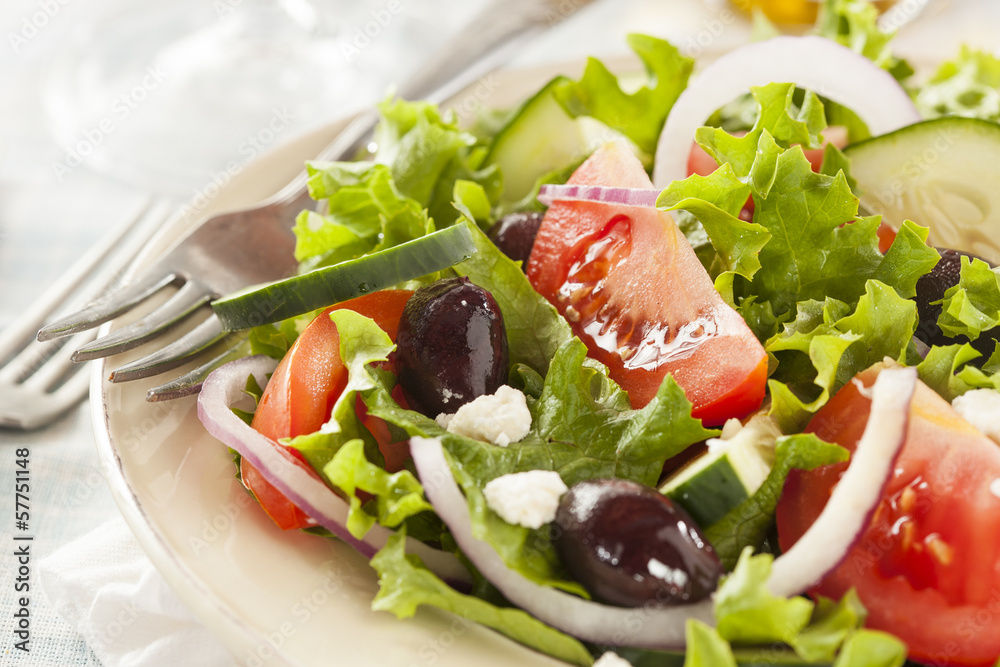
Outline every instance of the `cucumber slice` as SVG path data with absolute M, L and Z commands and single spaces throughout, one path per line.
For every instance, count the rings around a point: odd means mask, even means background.
M 570 80 L 565 77 L 556 77 L 518 108 L 495 137 L 486 159 L 486 164 L 497 164 L 500 168 L 505 182 L 500 204 L 517 202 L 529 194 L 538 178 L 580 160 L 588 154 L 589 138 L 593 133 L 587 129 L 591 126 L 569 116 L 556 99 L 553 91 L 560 84 Z
M 247 289 L 214 301 L 211 305 L 226 330 L 235 331 L 280 321 L 448 268 L 473 256 L 476 248 L 468 223 L 460 223 L 394 247 L 291 278 Z
M 678 471 L 659 488 L 660 492 L 683 507 L 700 527 L 709 527 L 758 490 L 768 475 L 774 459 L 774 443 L 781 433 L 773 419 L 765 415 L 757 415 L 733 434 L 729 423 L 724 429 L 723 439 L 709 439 L 707 452 Z
M 844 152 L 851 158 L 852 172 L 863 192 L 860 202 L 869 212 L 882 214 L 887 223 L 898 229 L 907 218 L 930 229 L 929 240 L 933 245 L 972 253 L 1000 264 L 1000 170 L 996 167 L 1000 152 L 1000 124 L 989 121 L 960 117 L 945 117 L 921 122 L 847 147 Z

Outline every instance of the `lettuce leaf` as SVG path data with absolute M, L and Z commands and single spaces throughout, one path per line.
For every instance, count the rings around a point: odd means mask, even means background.
M 397 528 L 407 519 L 422 512 L 433 511 L 433 507 L 426 501 L 421 484 L 411 472 L 404 470 L 391 474 L 381 467 L 370 463 L 364 455 L 364 440 L 354 439 L 344 444 L 323 469 L 324 476 L 348 497 L 350 508 L 346 526 L 353 536 L 362 539 L 376 522 L 390 528 Z M 358 489 L 374 496 L 374 515 L 362 510 L 362 502 L 357 494 Z
M 502 448 L 447 432 L 426 416 L 401 408 L 390 397 L 391 388 L 383 385 L 362 395 L 370 413 L 405 430 L 410 436 L 441 437 L 456 477 L 468 500 L 475 536 L 492 544 L 508 566 L 534 581 L 587 596 L 582 586 L 568 578 L 553 549 L 548 531 L 509 525 L 487 507 L 481 490 L 487 482 L 505 474 L 537 469 L 557 471 L 568 486 L 583 480 L 614 476 L 654 485 L 666 460 L 692 444 L 719 433 L 705 429 L 690 415 L 691 405 L 671 377 L 663 382 L 656 397 L 642 410 L 631 410 L 626 394 L 608 378 L 604 368 L 586 358 L 585 344 L 574 338 L 561 345 L 552 360 L 539 399 L 528 401 L 533 420 L 531 430 L 525 439 Z
M 929 118 L 952 115 L 980 118 L 985 120 L 1000 121 L 1000 59 L 989 53 L 963 45 L 957 58 L 942 64 L 926 83 L 919 88 L 915 96 L 915 102 L 922 115 Z
M 914 73 L 908 63 L 895 57 L 892 52 L 890 42 L 896 34 L 895 30 L 883 31 L 878 24 L 879 11 L 873 4 L 864 0 L 824 0 L 815 28 L 815 33 L 838 42 L 871 60 L 877 65 L 890 72 L 898 80 L 904 80 Z
M 845 461 L 848 457 L 847 451 L 836 445 L 827 443 L 811 434 L 799 434 L 778 438 L 775 447 L 775 461 L 767 477 L 759 489 L 750 497 L 728 512 L 724 517 L 705 529 L 705 536 L 713 546 L 725 567 L 730 570 L 736 565 L 741 553 L 748 546 L 757 549 L 761 547 L 774 524 L 775 511 L 786 479 L 792 469 L 810 470 L 819 466 Z
M 347 163 L 324 163 L 308 162 L 307 166 L 310 197 L 326 201 L 328 211 L 325 215 L 306 210 L 298 216 L 294 229 L 296 236 L 296 259 L 310 269 L 334 264 L 411 240 L 434 230 L 434 226 L 420 202 L 404 195 L 398 190 L 389 166 L 369 162 Z
M 769 554 L 751 555 L 751 549 L 745 549 L 733 572 L 722 581 L 715 596 L 716 632 L 720 638 L 739 648 L 736 652 L 738 658 L 757 655 L 751 662 L 770 662 L 781 653 L 766 646 L 780 644 L 790 646 L 799 660 L 781 660 L 785 664 L 833 664 L 837 667 L 849 665 L 853 667 L 901 666 L 906 660 L 906 647 L 899 639 L 886 634 L 862 628 L 867 614 L 855 592 L 850 590 L 838 603 L 821 598 L 816 604 L 804 597 L 782 598 L 770 594 L 766 584 L 774 557 Z M 759 649 L 742 649 L 747 645 L 757 645 Z
M 1000 326 L 1000 274 L 985 262 L 978 259 L 971 260 L 968 256 L 962 255 L 959 284 L 946 291 L 938 324 L 942 331 L 949 336 L 966 336 L 971 340 L 977 339 L 983 332 Z
M 304 211 L 295 222 L 296 258 L 306 270 L 337 263 L 408 241 L 452 224 L 459 216 L 452 203 L 456 184 L 463 181 L 477 184 L 491 205 L 499 199 L 501 179 L 497 166 L 483 166 L 485 151 L 473 135 L 461 129 L 452 114 L 442 114 L 434 104 L 396 100 L 385 100 L 379 107 L 381 118 L 375 134 L 377 149 L 372 161 L 307 163 L 309 192 L 312 198 L 326 203 L 326 213 Z
M 597 59 L 589 58 L 581 80 L 565 82 L 555 90 L 555 97 L 572 117 L 589 116 L 624 134 L 649 156 L 654 155 L 661 128 L 672 106 L 686 86 L 695 61 L 681 55 L 677 48 L 667 41 L 646 35 L 630 34 L 625 40 L 644 64 L 648 79 L 647 83 L 633 92 L 625 92 L 618 78 Z
M 730 644 L 720 636 L 717 630 L 699 621 L 692 619 L 687 622 L 685 635 L 687 649 L 683 667 L 737 667 L 737 662 Z
M 796 320 L 783 326 L 783 331 L 767 341 L 765 349 L 779 361 L 778 367 L 769 382 L 772 400 L 771 415 L 777 418 L 784 431 L 799 431 L 813 414 L 841 387 L 859 372 L 886 357 L 902 362 L 907 361 L 910 342 L 917 325 L 916 303 L 900 296 L 891 287 L 873 279 L 865 285 L 865 293 L 852 311 L 846 303 L 830 297 L 822 301 L 799 302 Z
M 405 554 L 405 533 L 401 532 L 390 537 L 385 546 L 369 562 L 379 575 L 379 591 L 372 603 L 372 610 L 390 612 L 402 619 L 413 617 L 419 606 L 432 606 L 456 614 L 461 624 L 477 623 L 493 629 L 527 646 L 572 664 L 586 666 L 593 664 L 593 658 L 585 646 L 575 639 L 544 624 L 520 609 L 495 606 L 479 598 L 459 593 L 428 570 L 416 556 Z
M 913 226 L 898 236 L 894 247 L 884 258 L 878 250 L 878 218 L 858 216 L 858 202 L 843 171 L 830 175 L 814 172 L 798 145 L 818 146 L 825 122 L 822 104 L 815 95 L 807 91 L 800 106 L 794 104 L 795 89 L 791 84 L 772 84 L 752 90 L 759 107 L 757 123 L 745 136 L 737 137 L 717 128 L 699 128 L 698 141 L 719 163 L 729 163 L 738 181 L 746 181 L 754 200 L 754 223 L 770 235 L 754 259 L 761 266 L 748 277 L 749 271 L 733 271 L 716 284 L 741 313 L 762 341 L 778 333 L 781 324 L 794 319 L 798 302 L 832 297 L 854 307 L 870 278 L 876 278 L 911 296 L 917 279 L 937 261 L 936 253 L 922 242 L 922 233 Z M 730 218 L 705 229 L 716 248 L 731 248 L 722 230 L 735 235 L 735 224 Z M 731 254 L 723 259 L 730 266 L 753 267 L 757 264 Z M 752 253 L 752 245 L 741 251 Z M 716 202 L 722 194 L 713 193 Z M 698 196 L 691 185 L 691 196 Z M 737 185 L 730 187 L 735 196 Z

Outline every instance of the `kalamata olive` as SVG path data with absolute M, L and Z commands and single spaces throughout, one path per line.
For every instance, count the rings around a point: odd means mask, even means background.
M 491 294 L 463 277 L 443 279 L 416 291 L 405 306 L 398 329 L 396 360 L 399 381 L 413 407 L 426 415 L 434 417 L 441 413 L 453 413 L 461 406 L 482 395 L 494 393 L 506 381 L 509 363 L 508 344 L 501 310 Z
M 686 603 L 704 599 L 714 591 L 723 568 L 714 550 L 685 511 L 653 489 L 631 481 L 616 479 L 598 479 L 575 484 L 562 498 L 555 521 L 558 528 L 554 542 L 563 563 L 572 575 L 599 601 L 620 606 L 637 607 L 651 601 L 660 604 Z
M 941 259 L 931 272 L 921 277 L 917 282 L 915 300 L 917 304 L 919 320 L 915 336 L 927 345 L 946 345 L 969 342 L 965 336 L 951 337 L 944 334 L 936 322 L 942 311 L 942 305 L 932 303 L 943 299 L 946 291 L 959 282 L 962 255 L 974 259 L 983 259 L 975 255 L 952 249 L 938 249 Z M 984 355 L 980 362 L 989 357 L 994 350 L 995 340 L 993 336 L 983 334 L 970 344 Z
M 527 212 L 525 213 L 515 213 L 504 216 L 493 225 L 489 232 L 488 236 L 503 253 L 513 260 L 522 262 L 522 268 L 526 267 L 537 234 L 544 215 L 538 212 Z

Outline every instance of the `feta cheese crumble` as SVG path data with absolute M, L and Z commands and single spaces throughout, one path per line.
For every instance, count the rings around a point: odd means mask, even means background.
M 593 667 L 632 667 L 631 663 L 613 652 L 609 651 L 603 654 L 593 663 Z
M 483 490 L 488 507 L 508 523 L 536 529 L 554 520 L 561 496 L 569 490 L 556 471 L 533 470 L 517 473 L 506 474 L 488 482 Z
M 505 447 L 524 438 L 530 430 L 531 422 L 531 415 L 527 407 L 525 395 L 517 389 L 503 385 L 494 394 L 481 396 L 462 406 L 453 414 L 439 414 L 435 420 L 441 427 L 459 435 Z
M 995 390 L 986 388 L 972 390 L 954 399 L 952 405 L 959 415 L 995 442 L 1000 443 L 1000 393 Z

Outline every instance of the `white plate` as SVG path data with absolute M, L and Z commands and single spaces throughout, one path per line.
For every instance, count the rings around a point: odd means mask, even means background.
M 522 647 L 494 632 L 433 609 L 421 610 L 413 620 L 401 621 L 388 613 L 371 611 L 370 603 L 377 590 L 377 577 L 365 559 L 338 541 L 278 529 L 238 483 L 229 450 L 201 429 L 194 397 L 162 403 L 145 402 L 146 390 L 164 381 L 165 376 L 116 385 L 105 380 L 111 369 L 148 351 L 141 348 L 101 362 L 95 372 L 92 390 L 99 454 L 116 502 L 143 548 L 180 598 L 224 642 L 238 660 L 247 664 L 340 665 L 531 665 L 563 664 Z M 195 214 L 173 220 L 144 252 L 150 257 L 160 253 L 200 215 L 250 204 L 280 189 L 336 134 L 340 122 L 293 140 L 243 169 L 221 189 L 218 182 L 202 191 L 212 200 L 195 198 Z M 491 106 L 508 105 L 541 86 L 555 70 L 548 68 L 495 76 L 488 99 Z M 473 89 L 457 98 L 459 108 L 478 108 L 483 91 Z M 137 317 L 132 313 L 115 325 Z

